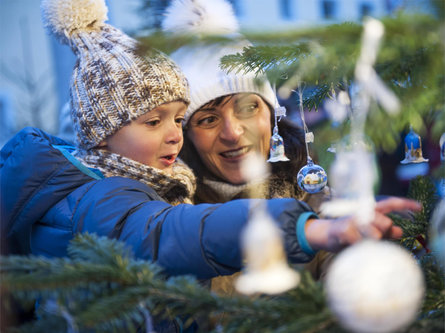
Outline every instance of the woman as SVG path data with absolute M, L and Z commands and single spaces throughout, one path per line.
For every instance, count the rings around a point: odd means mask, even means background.
M 163 25 L 165 31 L 176 33 L 204 34 L 212 34 L 236 36 L 226 43 L 214 44 L 197 44 L 190 46 L 184 46 L 170 55 L 184 72 L 190 84 L 191 102 L 185 116 L 184 131 L 184 146 L 180 156 L 193 170 L 197 178 L 197 187 L 194 198 L 196 203 L 203 202 L 210 203 L 225 202 L 239 198 L 248 198 L 251 192 L 248 188 L 259 184 L 247 184 L 242 176 L 242 163 L 251 153 L 258 152 L 267 160 L 269 156 L 270 141 L 275 120 L 274 108 L 279 106 L 275 93 L 265 76 L 233 71 L 228 74 L 220 68 L 220 60 L 223 56 L 240 52 L 250 43 L 236 35 L 238 27 L 231 5 L 223 0 L 213 1 L 189 1 L 173 1 L 167 12 Z M 263 192 L 259 195 L 263 198 L 295 198 L 309 204 L 314 211 L 318 213 L 321 202 L 329 198 L 328 189 L 312 196 L 301 190 L 297 183 L 296 176 L 298 172 L 306 163 L 306 151 L 304 141 L 304 130 L 284 118 L 278 122 L 279 133 L 283 138 L 286 155 L 291 161 L 270 163 L 271 173 Z M 314 261 L 308 266 L 314 277 L 318 278 L 325 273 L 325 266 L 331 257 L 321 250 Z

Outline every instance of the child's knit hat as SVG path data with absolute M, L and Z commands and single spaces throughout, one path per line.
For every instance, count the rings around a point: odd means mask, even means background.
M 94 147 L 128 123 L 162 104 L 179 100 L 189 104 L 188 84 L 180 69 L 166 56 L 158 51 L 144 57 L 136 54 L 137 42 L 119 30 L 105 23 L 107 19 L 107 8 L 104 0 L 42 0 L 41 4 L 43 24 L 63 43 L 69 44 L 78 58 L 72 76 L 70 89 L 71 97 L 71 113 L 80 148 L 87 149 Z
M 189 81 L 190 86 L 191 102 L 185 116 L 186 123 L 195 111 L 212 100 L 222 96 L 239 93 L 255 93 L 259 95 L 273 107 L 278 106 L 277 98 L 270 84 L 264 75 L 256 76 L 253 72 L 247 73 L 234 71 L 227 73 L 220 68 L 220 61 L 223 56 L 242 52 L 244 48 L 252 44 L 238 33 L 238 23 L 234 14 L 231 4 L 224 0 L 173 0 L 171 4 L 167 9 L 165 18 L 162 25 L 164 31 L 178 35 L 211 36 L 218 36 L 229 37 L 232 41 L 213 44 L 199 43 L 182 47 L 171 54 L 171 58 L 179 65 Z

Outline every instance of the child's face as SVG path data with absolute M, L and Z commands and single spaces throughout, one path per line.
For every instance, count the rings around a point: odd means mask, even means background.
M 187 107 L 185 103 L 177 101 L 163 104 L 136 119 L 129 124 L 123 127 L 105 141 L 106 147 L 109 151 L 116 153 L 152 167 L 171 173 L 174 162 L 178 155 L 183 144 L 182 124 Z

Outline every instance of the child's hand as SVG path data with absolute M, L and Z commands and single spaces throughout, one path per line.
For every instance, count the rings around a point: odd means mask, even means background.
M 417 201 L 400 198 L 392 197 L 376 203 L 374 219 L 370 223 L 365 226 L 359 226 L 353 217 L 345 217 L 337 219 L 313 220 L 309 220 L 306 225 L 306 237 L 309 243 L 314 250 L 321 249 L 332 252 L 336 252 L 349 245 L 356 243 L 364 238 L 381 239 L 396 239 L 401 238 L 403 233 L 401 228 L 393 225 L 393 221 L 388 217 L 385 214 L 395 211 L 409 210 L 414 211 L 419 211 L 422 207 Z

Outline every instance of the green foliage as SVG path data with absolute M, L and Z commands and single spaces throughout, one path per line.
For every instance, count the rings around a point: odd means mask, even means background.
M 437 140 L 445 130 L 445 71 L 443 33 L 444 23 L 431 17 L 401 15 L 395 18 L 384 18 L 385 34 L 375 67 L 376 71 L 390 89 L 394 91 L 401 101 L 401 112 L 388 122 L 388 115 L 377 105 L 373 105 L 366 126 L 366 133 L 378 147 L 391 152 L 399 142 L 400 133 L 408 129 L 409 125 L 422 134 L 431 129 L 432 137 Z M 330 94 L 329 89 L 339 90 L 351 85 L 354 80 L 354 71 L 360 50 L 362 26 L 358 24 L 346 23 L 309 30 L 291 32 L 278 35 L 247 35 L 255 45 L 245 48 L 243 52 L 222 58 L 222 67 L 229 71 L 242 68 L 246 71 L 266 71 L 271 81 L 290 90 L 295 88 L 299 82 L 304 82 L 308 86 L 314 86 L 317 93 L 305 95 L 305 105 L 310 109 L 316 109 Z M 331 142 L 335 137 L 335 129 L 326 126 L 322 130 L 331 134 Z M 269 43 L 266 48 L 262 43 Z
M 239 296 L 231 297 L 221 297 L 209 292 L 192 277 L 184 276 L 165 278 L 157 266 L 148 262 L 134 259 L 122 243 L 102 237 L 85 234 L 76 237 L 69 246 L 69 258 L 56 258 L 50 259 L 32 256 L 18 256 L 0 257 L 0 271 L 2 278 L 1 293 L 10 292 L 23 302 L 28 304 L 36 299 L 40 299 L 39 320 L 17 329 L 22 332 L 39 332 L 51 326 L 53 332 L 66 331 L 69 319 L 79 331 L 93 328 L 98 331 L 115 331 L 135 332 L 144 322 L 144 309 L 148 309 L 155 318 L 173 318 L 189 314 L 196 318 L 225 318 L 224 327 L 227 332 L 249 332 L 261 330 L 265 332 L 288 332 L 302 328 L 310 330 L 321 325 L 332 326 L 334 322 L 324 302 L 322 286 L 305 274 L 299 287 L 284 298 L 248 297 Z
M 408 197 L 416 200 L 422 203 L 422 210 L 414 214 L 409 214 L 409 216 L 403 216 L 391 214 L 391 217 L 394 221 L 398 225 L 404 230 L 404 235 L 400 243 L 405 246 L 409 251 L 416 247 L 419 238 L 427 240 L 429 223 L 432 212 L 437 203 L 438 199 L 434 183 L 431 178 L 418 176 L 410 182 L 408 193 Z
M 366 133 L 379 149 L 389 152 L 393 151 L 400 141 L 400 133 L 408 130 L 410 125 L 422 136 L 430 132 L 433 140 L 437 141 L 445 129 L 445 84 L 444 37 L 445 25 L 441 15 L 442 6 L 435 2 L 437 16 L 408 15 L 401 13 L 397 16 L 382 19 L 385 29 L 385 33 L 375 66 L 376 71 L 386 84 L 398 97 L 401 103 L 401 112 L 394 116 L 390 116 L 376 104 L 372 105 L 366 127 Z M 263 32 L 244 32 L 245 37 L 252 42 L 251 46 L 244 48 L 243 52 L 225 56 L 221 61 L 221 67 L 227 71 L 260 73 L 264 71 L 272 82 L 288 95 L 301 82 L 312 89 L 304 95 L 304 104 L 310 110 L 317 110 L 326 98 L 332 97 L 334 91 L 347 90 L 354 81 L 354 71 L 361 47 L 362 24 L 347 22 L 346 23 L 285 31 Z M 141 39 L 143 49 L 155 47 L 169 53 L 183 45 L 197 43 L 221 43 L 230 42 L 228 38 L 178 36 L 172 37 L 158 32 Z M 333 128 L 327 124 L 318 130 L 331 142 L 336 140 L 338 131 L 345 131 L 346 123 L 337 128 Z

